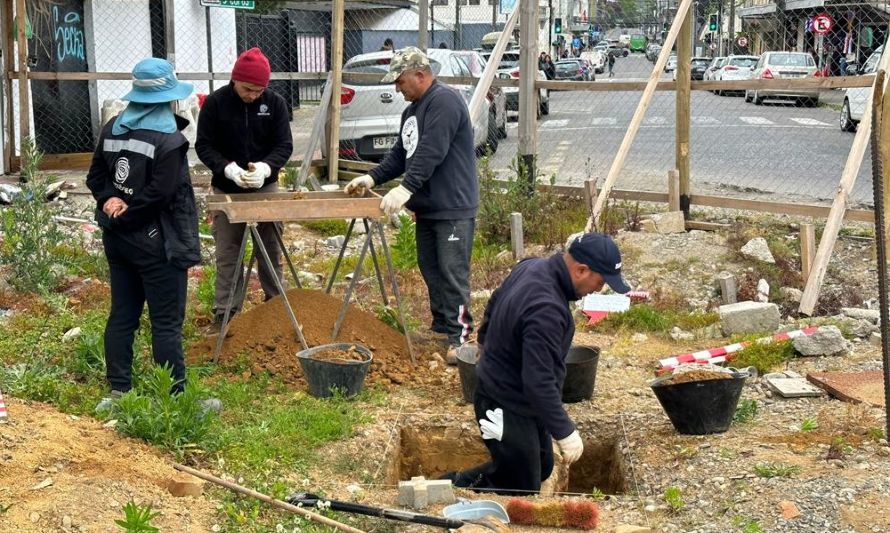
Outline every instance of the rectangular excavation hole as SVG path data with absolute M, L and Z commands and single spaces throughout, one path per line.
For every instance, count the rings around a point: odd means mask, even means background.
M 405 426 L 400 429 L 398 441 L 391 451 L 387 478 L 392 484 L 418 476 L 434 479 L 448 472 L 463 470 L 482 464 L 490 459 L 487 449 L 477 431 L 450 426 Z M 569 471 L 568 479 L 558 480 L 553 488 L 558 492 L 569 492 L 589 494 L 596 488 L 606 494 L 621 494 L 627 491 L 625 462 L 616 437 L 586 437 L 584 453 L 579 461 L 572 465 Z

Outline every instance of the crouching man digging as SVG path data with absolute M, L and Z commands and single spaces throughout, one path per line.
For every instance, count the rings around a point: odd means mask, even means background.
M 570 348 L 574 333 L 574 320 L 569 304 L 608 285 L 615 291 L 622 294 L 631 290 L 622 279 L 620 251 L 614 241 L 607 235 L 587 232 L 572 240 L 567 252 L 544 258 L 534 258 L 520 262 L 492 296 L 487 306 L 478 338 L 482 354 L 477 367 L 478 382 L 473 405 L 482 436 L 491 456 L 491 461 L 468 470 L 446 474 L 443 478 L 452 480 L 455 486 L 485 491 L 510 493 L 539 491 L 543 481 L 550 478 L 554 465 L 552 440 L 555 439 L 564 461 L 569 464 L 579 460 L 583 451 L 583 443 L 578 431 L 562 405 L 561 395 L 566 369 L 564 360 Z

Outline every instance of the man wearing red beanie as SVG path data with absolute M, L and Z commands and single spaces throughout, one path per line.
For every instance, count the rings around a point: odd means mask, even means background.
M 199 115 L 197 138 L 195 146 L 199 159 L 213 172 L 212 183 L 215 192 L 228 194 L 277 192 L 277 174 L 291 156 L 293 149 L 287 104 L 283 97 L 269 90 L 270 68 L 269 61 L 259 48 L 251 48 L 240 55 L 233 68 L 231 82 L 207 97 Z M 236 273 L 235 269 L 245 224 L 231 224 L 223 213 L 215 213 L 213 220 L 217 272 L 213 312 L 216 323 L 221 324 L 228 302 L 228 296 L 233 283 L 242 284 L 243 273 Z M 283 230 L 281 223 L 259 223 L 258 228 L 261 238 L 269 254 L 272 265 L 267 264 L 258 255 L 259 279 L 267 300 L 278 294 L 274 276 L 284 282 L 281 266 L 281 252 L 274 232 Z M 238 312 L 242 304 L 240 298 L 242 291 L 237 289 L 232 311 Z

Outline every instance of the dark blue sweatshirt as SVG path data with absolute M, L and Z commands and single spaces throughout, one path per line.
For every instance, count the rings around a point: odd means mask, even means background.
M 482 350 L 482 356 L 477 366 L 478 390 L 498 403 L 506 410 L 537 419 L 557 439 L 566 438 L 576 429 L 562 405 L 561 393 L 566 371 L 564 360 L 570 348 L 575 328 L 568 302 L 577 299 L 562 253 L 548 258 L 534 258 L 520 262 L 503 283 L 493 294 L 487 306 L 478 337 Z
M 479 200 L 473 131 L 466 103 L 457 91 L 435 80 L 418 101 L 411 103 L 402 113 L 399 139 L 380 164 L 369 173 L 378 185 L 404 174 L 402 185 L 413 194 L 405 206 L 420 218 L 446 220 L 475 218 Z

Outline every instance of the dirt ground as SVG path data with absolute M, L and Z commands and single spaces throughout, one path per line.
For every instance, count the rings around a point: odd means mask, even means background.
M 141 506 L 148 504 L 161 513 L 153 523 L 165 531 L 204 532 L 212 529 L 216 512 L 215 504 L 203 498 L 174 498 L 166 488 L 167 481 L 177 472 L 170 466 L 171 461 L 150 447 L 135 440 L 122 438 L 112 429 L 93 419 L 62 414 L 50 407 L 36 403 L 28 404 L 6 397 L 11 422 L 0 425 L 0 531 L 37 532 L 112 532 L 121 531 L 113 522 L 124 517 L 122 507 L 131 499 Z

